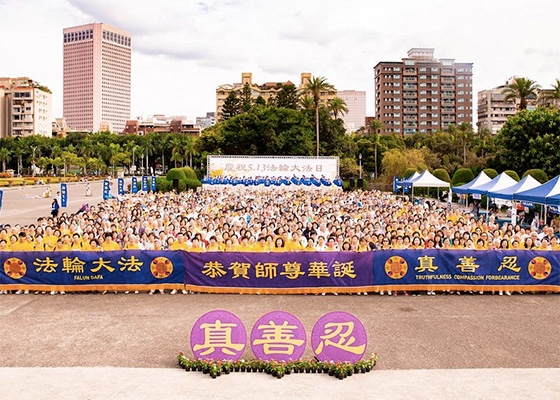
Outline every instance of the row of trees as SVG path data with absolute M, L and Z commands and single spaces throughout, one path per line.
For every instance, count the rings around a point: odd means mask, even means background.
M 65 138 L 50 138 L 41 136 L 19 137 L 12 137 L 0 139 L 0 160 L 4 173 L 7 168 L 12 168 L 19 174 L 34 174 L 33 164 L 40 169 L 58 174 L 77 169 L 83 174 L 114 172 L 117 167 L 126 167 L 130 170 L 144 168 L 149 171 L 169 165 L 180 166 L 188 165 L 192 166 L 200 162 L 200 155 L 197 150 L 197 138 L 189 135 L 164 133 L 151 133 L 144 136 L 130 135 L 118 135 L 105 132 L 96 134 L 76 133 L 71 133 Z
M 265 103 L 263 98 L 252 100 L 249 85 L 237 94 L 231 94 L 224 106 L 227 116 L 224 121 L 203 131 L 200 137 L 177 134 L 150 133 L 144 136 L 128 135 L 70 133 L 66 138 L 27 137 L 0 139 L 0 160 L 3 170 L 13 168 L 19 173 L 31 173 L 30 166 L 35 164 L 45 171 L 50 170 L 59 174 L 73 166 L 85 173 L 114 171 L 117 167 L 162 169 L 187 165 L 202 168 L 208 154 L 337 156 L 341 158 L 341 177 L 346 178 L 359 175 L 358 160 L 362 165 L 364 175 L 384 176 L 388 182 L 395 176 L 401 176 L 407 168 L 443 169 L 451 176 L 460 168 L 470 168 L 475 171 L 490 167 L 500 170 L 511 169 L 520 173 L 534 167 L 542 168 L 550 177 L 560 172 L 560 112 L 551 107 L 540 107 L 535 111 L 524 110 L 511 117 L 498 135 L 492 135 L 485 128 L 476 133 L 470 124 L 452 126 L 433 134 L 418 133 L 404 137 L 383 134 L 383 126 L 376 120 L 358 134 L 347 135 L 340 117 L 346 110 L 344 103 L 335 98 L 325 105 L 321 100 L 326 93 L 331 93 L 335 90 L 324 77 L 313 77 L 304 88 L 306 95 L 302 96 L 293 85 L 282 85 L 276 96 Z M 511 96 L 520 99 L 532 90 L 520 90 L 535 85 L 524 78 L 517 78 L 517 93 L 510 86 Z

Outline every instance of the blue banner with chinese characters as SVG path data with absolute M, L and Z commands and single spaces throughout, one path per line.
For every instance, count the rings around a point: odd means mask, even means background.
M 134 195 L 135 194 L 138 192 L 138 184 L 137 179 L 134 175 L 131 179 L 131 191 Z
M 119 178 L 118 177 L 117 182 L 118 195 L 124 195 L 125 192 L 124 187 L 124 178 Z
M 397 290 L 470 290 L 477 291 L 500 290 L 533 290 L 560 291 L 559 251 L 497 250 L 480 251 L 464 250 L 423 249 L 425 250 L 380 250 L 375 252 L 373 273 L 376 289 Z
M 155 192 L 157 188 L 156 178 L 157 177 L 153 176 L 151 178 L 151 189 L 154 193 Z
M 229 253 L 221 252 L 193 253 L 185 252 L 185 282 L 188 289 L 196 291 L 227 293 L 313 293 L 332 292 L 343 293 L 364 292 L 373 289 L 373 252 L 358 253 L 352 252 L 306 252 L 266 253 L 242 252 Z
M 141 181 L 141 185 L 142 191 L 147 192 L 149 191 L 148 177 L 146 176 L 142 176 Z
M 61 207 L 67 207 L 68 197 L 67 183 L 62 183 L 60 184 L 61 200 Z
M 105 200 L 109 199 L 110 195 L 110 183 L 108 180 L 104 180 L 103 183 L 103 200 Z
M 183 288 L 184 278 L 183 255 L 182 251 L 153 251 L 128 250 L 122 251 L 88 252 L 84 251 L 40 252 L 0 252 L 0 284 L 12 289 L 63 290 L 127 290 L 150 289 L 178 289 Z

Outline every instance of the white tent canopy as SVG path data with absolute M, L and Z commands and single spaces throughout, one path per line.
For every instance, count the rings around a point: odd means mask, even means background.
M 490 192 L 505 189 L 512 186 L 516 185 L 517 183 L 516 181 L 504 172 L 503 172 L 490 181 L 486 183 L 475 187 L 470 189 L 469 192 L 472 193 L 484 195 L 491 195 Z
M 489 196 L 494 198 L 498 198 L 512 200 L 514 195 L 516 193 L 532 189 L 541 185 L 539 182 L 530 175 L 528 175 L 520 181 L 514 185 L 503 189 L 496 189 L 496 188 L 489 190 Z
M 482 171 L 477 177 L 470 182 L 460 186 L 452 188 L 453 193 L 465 194 L 472 193 L 472 189 L 476 189 L 478 185 L 479 186 L 489 182 L 491 179 Z
M 413 180 L 411 182 L 413 187 L 449 187 L 450 185 L 449 183 L 442 180 L 438 178 L 433 175 L 427 170 L 423 172 Z

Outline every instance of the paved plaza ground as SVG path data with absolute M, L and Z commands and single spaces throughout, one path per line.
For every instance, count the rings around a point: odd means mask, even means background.
M 244 393 L 248 399 L 266 391 L 269 398 L 331 398 L 354 395 L 369 398 L 454 398 L 461 393 L 461 398 L 555 399 L 560 397 L 560 295 L 474 296 L 462 295 L 407 297 L 341 295 L 337 296 L 286 296 L 226 295 L 70 294 L 66 295 L 0 295 L 0 367 L 0 384 L 3 388 L 10 381 L 11 398 L 125 398 L 124 392 L 135 398 L 237 398 Z M 369 352 L 380 352 L 379 365 L 369 374 L 351 377 L 342 382 L 327 376 L 289 376 L 279 381 L 263 374 L 234 374 L 213 380 L 200 373 L 186 373 L 176 367 L 176 354 L 180 351 L 190 352 L 188 339 L 192 325 L 199 316 L 212 309 L 225 309 L 237 314 L 249 330 L 260 315 L 273 310 L 287 310 L 298 316 L 309 332 L 318 318 L 327 311 L 345 310 L 358 316 L 364 323 L 370 336 Z M 34 386 L 26 392 L 26 382 L 42 386 L 40 391 Z
M 28 224 L 35 223 L 38 217 L 50 216 L 52 198 L 46 198 L 42 197 L 48 186 L 50 186 L 54 196 L 60 189 L 60 184 L 50 184 L 50 185 L 40 185 L 24 186 L 8 188 L 2 188 L 4 194 L 2 208 L 0 211 L 0 225 L 7 224 Z M 102 200 L 102 181 L 92 181 L 90 184 L 92 191 L 92 197 L 86 197 L 85 194 L 86 183 L 82 182 L 68 183 L 68 204 L 67 208 L 61 208 L 60 212 L 74 213 L 78 211 L 83 203 L 96 204 Z M 116 179 L 113 184 L 112 193 L 116 193 Z

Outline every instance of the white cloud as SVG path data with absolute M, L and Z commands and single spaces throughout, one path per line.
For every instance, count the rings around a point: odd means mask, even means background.
M 368 114 L 373 114 L 373 67 L 380 61 L 400 60 L 410 47 L 435 47 L 436 57 L 474 63 L 474 92 L 501 84 L 512 75 L 528 76 L 547 88 L 559 74 L 557 68 L 560 58 L 555 41 L 557 34 L 556 19 L 560 12 L 560 2 L 552 0 L 527 3 L 521 0 L 474 1 L 463 3 L 441 0 L 379 2 L 315 0 L 304 1 L 233 0 L 159 1 L 135 0 L 64 0 L 34 1 L 0 0 L 0 13 L 2 17 L 0 51 L 3 57 L 1 76 L 30 76 L 53 89 L 54 112 L 58 117 L 62 111 L 62 28 L 92 22 L 105 22 L 129 31 L 133 34 L 132 115 L 157 113 L 185 114 L 192 118 L 215 109 L 215 88 L 220 84 L 240 81 L 241 72 L 253 72 L 254 82 L 290 80 L 298 84 L 301 71 L 326 77 L 340 89 L 368 90 Z

